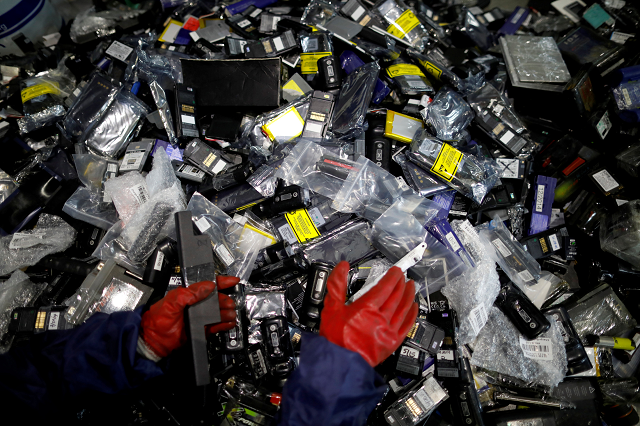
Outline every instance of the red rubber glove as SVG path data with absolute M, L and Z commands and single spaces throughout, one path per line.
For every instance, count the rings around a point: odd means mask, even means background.
M 373 289 L 349 305 L 345 304 L 349 264 L 343 260 L 333 270 L 328 279 L 327 291 L 322 312 L 319 334 L 334 344 L 358 353 L 373 367 L 379 364 L 387 358 L 398 348 L 413 326 L 418 312 L 418 304 L 414 302 L 415 294 L 413 280 L 405 282 L 404 275 L 398 267 L 392 267 Z
M 186 343 L 187 337 L 184 318 L 184 309 L 207 297 L 215 289 L 216 283 L 209 281 L 202 281 L 185 288 L 181 287 L 168 292 L 165 297 L 156 303 L 142 316 L 141 327 L 137 351 L 154 362 L 166 356 L 174 350 Z M 207 326 L 207 330 L 209 334 L 232 329 L 236 324 L 235 303 L 230 297 L 222 293 L 218 293 L 222 322 Z M 239 278 L 228 276 L 217 276 L 218 289 L 230 288 L 239 283 Z

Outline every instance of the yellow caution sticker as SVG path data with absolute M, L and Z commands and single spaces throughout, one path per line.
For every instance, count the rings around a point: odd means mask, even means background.
M 331 52 L 314 52 L 310 53 L 303 53 L 300 55 L 301 61 L 301 74 L 314 74 L 318 72 L 317 61 L 322 58 L 331 55 Z
M 301 94 L 305 94 L 304 93 L 300 87 L 298 86 L 294 80 L 290 80 L 290 81 L 286 83 L 283 87 L 283 89 L 288 90 L 292 90 L 297 92 Z
M 403 12 L 397 20 L 387 28 L 387 32 L 401 39 L 405 37 L 405 35 L 415 28 L 420 23 L 418 19 L 415 15 L 411 10 L 407 10 Z
M 424 73 L 420 69 L 418 66 L 410 64 L 395 64 L 397 65 L 392 65 L 387 68 L 387 73 L 391 78 L 406 75 L 417 75 L 423 77 L 425 77 Z
M 460 151 L 445 143 L 442 147 L 438 156 L 434 164 L 431 169 L 432 172 L 450 182 L 455 174 L 459 165 L 463 155 Z
M 285 214 L 285 217 L 299 242 L 302 243 L 310 239 L 320 236 L 319 232 L 306 209 L 301 209 Z
M 305 122 L 300 115 L 295 107 L 291 107 L 261 127 L 263 131 L 271 141 L 276 141 L 281 143 L 289 141 L 299 136 L 303 131 Z
M 42 95 L 48 94 L 52 94 L 56 95 L 61 94 L 57 83 L 53 82 L 46 82 L 40 84 L 34 85 L 26 88 L 21 91 L 21 98 L 23 103 Z
M 425 60 L 421 60 L 420 63 L 428 73 L 437 79 L 440 80 L 442 74 L 442 70 L 441 69 L 430 62 Z

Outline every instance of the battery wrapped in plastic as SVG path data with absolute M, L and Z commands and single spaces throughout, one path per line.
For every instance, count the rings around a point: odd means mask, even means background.
M 486 84 L 476 91 L 467 96 L 467 100 L 469 104 L 474 110 L 476 114 L 480 114 L 484 108 L 488 108 L 498 117 L 512 128 L 516 133 L 521 134 L 527 130 L 517 114 L 513 106 L 506 96 L 495 88 L 492 84 Z
M 492 47 L 495 43 L 494 35 L 482 24 L 478 20 L 472 12 L 465 8 L 461 14 L 460 19 L 463 24 L 465 34 L 474 41 L 476 45 L 485 51 Z
M 133 171 L 109 180 L 105 184 L 105 192 L 113 201 L 120 217 L 124 224 L 127 224 L 140 207 L 149 200 L 150 196 L 146 180 L 140 173 Z
M 435 176 L 429 173 L 407 159 L 404 152 L 400 152 L 392 157 L 395 162 L 401 166 L 407 184 L 419 195 L 423 197 L 428 197 L 449 190 L 449 186 Z
M 102 181 L 106 172 L 108 163 L 106 158 L 93 154 L 73 154 L 74 163 L 77 171 L 79 180 L 90 190 L 93 192 L 99 193 L 102 189 Z
M 203 234 L 208 235 L 214 246 L 214 253 L 218 259 L 221 270 L 226 274 L 240 278 L 241 282 L 246 282 L 260 250 L 271 243 L 270 239 L 249 227 L 244 227 L 222 211 L 199 193 L 195 193 L 189 202 L 187 209 L 192 212 L 192 220 Z
M 412 152 L 407 154 L 407 158 L 424 169 L 443 178 L 447 185 L 480 204 L 499 178 L 499 169 L 495 160 L 483 158 L 479 159 L 473 155 L 460 152 L 448 145 L 430 136 L 426 130 L 422 129 L 416 132 L 411 146 Z M 446 161 L 449 165 L 444 173 L 439 168 Z M 447 155 L 439 159 L 439 155 L 446 151 Z M 450 162 L 450 158 L 455 159 Z
M 80 139 L 87 144 L 90 149 L 102 155 L 109 157 L 116 157 L 120 155 L 133 135 L 139 120 L 146 115 L 151 112 L 147 106 L 135 96 L 129 92 L 121 90 L 116 96 L 114 101 L 95 124 L 88 128 Z
M 119 91 L 118 88 L 112 85 L 107 87 L 106 93 L 101 90 L 105 88 L 104 79 L 97 74 L 82 90 L 76 98 L 70 108 L 63 122 L 65 133 L 71 138 L 75 138 L 80 136 L 85 132 L 87 128 L 98 120 L 114 100 Z M 98 92 L 100 96 L 96 96 L 96 87 Z M 91 109 L 86 106 L 91 104 Z
M 247 315 L 250 323 L 248 333 L 248 339 L 250 344 L 261 343 L 262 337 L 260 327 L 260 321 L 264 319 L 282 316 L 286 316 L 286 302 L 285 293 L 281 291 L 276 291 L 272 292 L 263 292 L 247 293 L 245 297 L 245 303 Z
M 489 313 L 489 320 L 476 339 L 471 364 L 484 369 L 507 375 L 526 382 L 554 388 L 563 380 L 567 371 L 567 360 L 564 342 L 561 331 L 556 321 L 549 316 L 551 328 L 534 341 L 525 340 L 503 313 L 499 309 L 494 307 Z M 540 357 L 536 359 L 536 350 L 540 352 Z
M 0 275 L 6 275 L 17 269 L 36 264 L 41 259 L 47 255 L 64 251 L 72 245 L 76 236 L 76 231 L 61 218 L 50 214 L 42 213 L 39 217 L 36 226 L 33 230 L 25 231 L 11 235 L 0 237 Z
M 7 198 L 7 197 L 11 195 L 17 186 L 9 175 L 3 171 L 0 170 L 0 203 L 4 202 Z
M 30 305 L 46 287 L 46 284 L 34 284 L 24 272 L 17 270 L 9 278 L 0 284 L 0 338 L 4 339 L 0 344 L 0 354 L 7 352 L 10 348 L 12 339 L 5 340 L 3 336 L 8 332 L 11 319 L 11 314 L 14 309 L 21 307 L 26 307 Z
M 470 224 L 466 221 L 454 220 L 451 225 L 461 241 L 476 263 L 476 267 L 468 269 L 459 276 L 453 279 L 443 288 L 442 292 L 458 315 L 460 325 L 458 339 L 460 344 L 467 344 L 472 342 L 477 336 L 486 323 L 491 308 L 500 290 L 499 278 L 495 268 L 495 259 L 492 255 L 493 250 L 484 243 Z
M 338 7 L 330 3 L 320 0 L 311 0 L 304 10 L 301 20 L 301 22 L 310 25 L 316 25 L 318 24 L 323 26 L 332 18 L 338 14 Z
M 102 201 L 102 196 L 98 193 L 91 190 L 85 187 L 79 187 L 69 199 L 67 200 L 61 210 L 74 218 L 106 230 L 112 227 L 119 219 L 117 211 L 112 203 L 105 205 Z
M 634 328 L 638 324 L 626 307 L 612 288 L 605 284 L 590 292 L 568 309 L 568 312 L 575 329 L 582 340 L 588 335 L 603 336 L 621 336 L 628 331 Z
M 360 67 L 346 77 L 343 82 L 339 98 L 335 107 L 332 122 L 332 130 L 333 134 L 339 137 L 344 138 L 352 137 L 359 133 L 363 130 L 364 122 L 368 106 L 371 101 L 373 94 L 373 90 L 376 84 L 380 68 L 377 62 L 371 62 Z
M 540 277 L 541 272 L 541 268 L 539 264 L 523 247 L 513 236 L 506 227 L 498 215 L 494 215 L 491 221 L 477 227 L 480 236 L 489 247 L 493 247 L 497 261 L 503 271 L 507 274 L 511 281 L 524 290 L 526 286 L 535 284 Z
M 310 242 L 302 244 L 296 243 L 291 246 L 293 252 L 297 253 L 301 252 L 304 259 L 310 264 L 316 262 L 323 262 L 335 265 L 344 260 L 353 265 L 373 256 L 378 251 L 371 245 L 371 226 L 369 222 L 364 220 L 351 220 L 346 222 L 320 238 L 315 239 Z
M 410 9 L 402 2 L 398 0 L 381 0 L 376 3 L 374 7 L 389 25 L 386 30 L 391 34 L 396 36 L 404 40 L 420 51 L 424 50 L 424 43 L 423 38 L 428 38 L 428 33 L 424 27 Z
M 275 175 L 276 171 L 274 167 L 263 163 L 252 175 L 247 178 L 247 182 L 258 192 L 265 197 L 272 197 L 275 193 L 277 186 L 278 179 Z
M 454 253 L 449 250 L 426 230 L 425 225 L 437 216 L 441 209 L 432 201 L 414 195 L 406 198 L 400 198 L 374 222 L 371 239 L 374 246 L 390 260 L 395 263 L 424 241 L 428 245 L 422 259 L 414 266 L 408 270 L 408 276 L 418 281 L 426 280 L 427 287 L 420 291 L 431 293 L 440 290 L 448 281 L 461 274 L 467 269 L 467 265 Z
M 119 265 L 135 273 L 139 276 L 143 276 L 146 264 L 143 262 L 135 262 L 127 256 L 127 250 L 122 244 L 120 237 L 124 229 L 124 225 L 121 219 L 108 230 L 102 239 L 97 245 L 96 248 L 92 254 L 92 256 L 103 261 L 113 260 Z
M 448 87 L 443 87 L 436 95 L 433 100 L 426 108 L 427 114 L 425 121 L 428 125 L 432 127 L 438 138 L 445 141 L 450 140 L 456 140 L 460 139 L 462 133 L 474 118 L 474 114 L 469 105 L 459 93 Z
M 125 71 L 124 80 L 132 83 L 141 80 L 150 82 L 165 76 L 177 83 L 182 83 L 182 73 L 180 60 L 166 55 L 156 54 L 150 46 L 156 41 L 157 36 L 152 32 L 148 36 L 138 40 L 138 44 L 132 53 Z
M 38 112 L 27 115 L 18 121 L 18 126 L 21 134 L 25 134 L 54 123 L 60 120 L 65 116 L 66 110 L 62 105 L 54 105 Z
M 365 210 L 369 208 L 382 209 L 380 213 L 395 202 L 398 198 L 405 194 L 414 193 L 410 188 L 397 180 L 394 176 L 365 157 L 361 155 L 350 172 L 340 190 L 336 195 L 332 207 L 336 210 L 347 213 L 355 213 L 366 216 Z
M 630 263 L 636 268 L 640 268 L 640 200 L 633 200 L 618 207 L 618 209 L 611 214 L 605 216 L 600 226 L 600 245 L 603 250 L 612 254 L 621 259 Z
M 103 37 L 114 33 L 116 24 L 120 21 L 126 19 L 133 18 L 145 12 L 145 9 L 135 10 L 128 8 L 124 10 L 108 10 L 96 11 L 93 7 L 83 12 L 78 14 L 73 21 L 69 31 L 69 36 L 74 43 L 78 43 L 86 36 L 94 34 L 98 37 Z
M 291 153 L 286 157 L 281 166 L 275 173 L 275 177 L 282 179 L 290 185 L 297 185 L 333 199 L 340 189 L 343 183 L 343 180 L 322 172 L 317 168 L 317 164 L 324 157 L 332 157 L 331 152 L 325 148 L 313 142 L 302 139 L 296 145 Z
M 169 141 L 172 145 L 176 146 L 178 142 L 177 136 L 174 127 L 170 109 L 169 108 L 165 93 L 163 89 L 155 79 L 149 85 L 154 100 L 158 109 L 158 112 L 168 136 Z

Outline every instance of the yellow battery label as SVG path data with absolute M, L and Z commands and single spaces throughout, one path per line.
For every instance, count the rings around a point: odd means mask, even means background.
M 422 77 L 425 77 L 424 73 L 422 72 L 418 66 L 410 64 L 395 64 L 397 65 L 392 65 L 387 68 L 387 73 L 391 78 L 406 75 L 418 75 Z
M 418 19 L 415 15 L 411 10 L 407 10 L 403 12 L 397 20 L 387 28 L 387 32 L 399 38 L 404 38 L 406 34 L 415 28 L 420 23 Z
M 203 162 L 203 163 L 206 167 L 210 167 L 213 162 L 217 157 L 212 153 L 210 153 Z
M 300 57 L 301 61 L 301 74 L 314 74 L 318 72 L 317 61 L 322 58 L 331 55 L 331 52 L 315 52 L 311 53 L 302 53 Z
M 462 158 L 463 154 L 458 150 L 447 144 L 443 144 L 442 148 L 434 164 L 431 169 L 431 171 L 446 180 L 450 182 L 455 174 Z
M 48 94 L 52 94 L 56 95 L 60 94 L 57 83 L 53 82 L 47 82 L 31 86 L 26 88 L 21 91 L 21 98 L 23 103 L 42 95 Z
M 300 136 L 304 128 L 305 121 L 302 118 L 295 107 L 291 107 L 281 114 L 264 125 L 262 127 L 263 132 L 268 136 L 271 141 L 286 142 Z
M 420 63 L 428 73 L 437 79 L 440 80 L 442 74 L 442 70 L 441 69 L 430 62 L 425 60 L 421 60 Z
M 319 232 L 306 209 L 301 209 L 285 214 L 285 217 L 299 242 L 302 243 L 310 239 L 320 236 Z

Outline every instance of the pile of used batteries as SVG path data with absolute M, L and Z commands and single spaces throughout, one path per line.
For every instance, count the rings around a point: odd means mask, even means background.
M 235 329 L 212 336 L 203 349 L 209 364 L 197 379 L 208 390 L 204 398 L 194 383 L 192 358 L 184 355 L 185 374 L 169 376 L 126 395 L 110 396 L 77 409 L 76 422 L 95 425 L 106 418 L 124 424 L 272 424 L 284 382 L 297 366 L 303 332 L 318 332 L 329 272 L 342 259 L 351 264 L 347 298 L 353 301 L 369 289 L 396 263 L 415 282 L 420 311 L 415 326 L 395 353 L 376 369 L 388 383 L 388 391 L 368 418 L 371 425 L 634 425 L 640 421 L 633 404 L 640 402 L 638 390 L 640 291 L 640 187 L 635 183 L 640 174 L 640 10 L 624 0 L 530 0 L 528 6 L 507 10 L 487 7 L 489 2 L 433 0 L 326 1 L 218 0 L 96 1 L 52 35 L 13 38 L 21 53 L 2 58 L 0 98 L 0 353 L 23 343 L 36 333 L 76 327 L 96 312 L 113 313 L 155 303 L 169 290 L 221 274 L 239 276 L 242 283 L 227 291 L 236 302 L 238 321 Z

